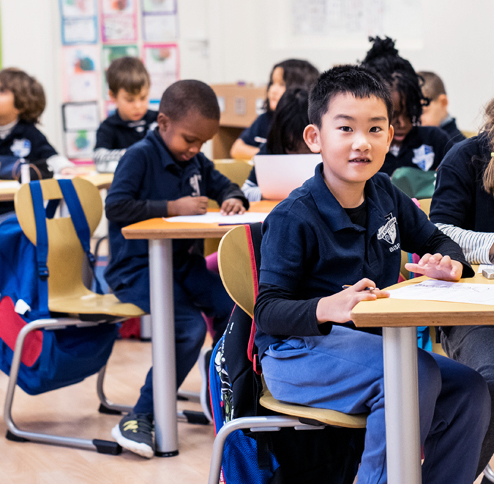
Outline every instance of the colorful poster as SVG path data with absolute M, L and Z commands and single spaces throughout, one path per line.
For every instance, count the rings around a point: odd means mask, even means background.
M 90 102 L 88 103 L 66 103 L 62 106 L 63 114 L 64 131 L 68 132 L 72 131 L 73 132 L 81 130 L 91 130 L 95 131 L 99 128 L 100 121 L 98 102 Z
M 102 16 L 101 20 L 102 38 L 103 42 L 133 42 L 137 40 L 136 0 L 101 0 L 101 4 Z
M 96 143 L 96 131 L 83 130 L 72 132 L 66 132 L 65 136 L 66 154 L 69 159 L 85 158 L 92 158 L 94 147 Z
M 144 45 L 143 50 L 143 61 L 149 73 L 151 81 L 150 96 L 150 100 L 160 100 L 165 89 L 170 85 L 178 80 L 180 76 L 179 49 L 176 43 L 168 44 L 152 44 Z
M 142 20 L 143 40 L 146 42 L 161 42 L 175 40 L 178 36 L 178 20 L 176 15 L 172 14 L 173 15 L 143 15 Z
M 63 45 L 88 44 L 92 44 L 97 43 L 98 39 L 96 0 L 59 0 L 60 10 L 62 21 L 61 32 Z
M 74 101 L 93 101 L 99 99 L 100 89 L 100 83 L 99 79 L 100 73 L 99 50 L 98 46 L 88 45 L 90 46 L 81 46 L 65 47 L 63 50 L 63 98 L 65 102 Z
M 176 0 L 142 0 L 142 11 L 144 14 L 151 13 L 176 13 L 177 11 Z

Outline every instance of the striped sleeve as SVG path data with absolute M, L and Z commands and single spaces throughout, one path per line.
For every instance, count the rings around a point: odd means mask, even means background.
M 246 180 L 242 187 L 242 190 L 246 198 L 251 202 L 260 201 L 262 197 L 261 190 L 258 185 L 249 180 Z
M 464 253 L 466 260 L 472 264 L 485 264 L 494 263 L 494 260 L 490 260 L 489 253 L 491 248 L 494 244 L 494 233 L 476 232 L 477 231 L 466 230 L 449 224 L 437 223 L 436 225 L 442 232 L 448 236 L 460 246 Z
M 111 173 L 115 172 L 116 167 L 120 159 L 126 151 L 125 149 L 117 149 L 111 150 L 104 148 L 97 148 L 94 152 L 93 157 L 94 163 L 97 171 L 103 173 Z

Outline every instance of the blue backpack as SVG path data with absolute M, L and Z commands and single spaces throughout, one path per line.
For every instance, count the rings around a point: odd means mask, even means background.
M 48 245 L 46 219 L 54 216 L 58 201 L 51 201 L 44 207 L 40 182 L 32 182 L 30 185 L 36 224 L 37 245 L 32 244 L 24 234 L 15 216 L 0 223 L 0 369 L 9 376 L 15 343 L 18 334 L 24 325 L 36 320 L 50 318 L 48 306 L 48 274 L 47 265 Z M 97 372 L 105 365 L 110 355 L 118 330 L 116 324 L 99 324 L 91 327 L 68 327 L 64 329 L 34 331 L 28 335 L 23 354 L 17 383 L 28 394 L 35 395 L 76 383 Z M 89 250 L 90 231 L 81 205 L 71 180 L 59 180 L 59 184 L 81 244 L 88 257 L 89 262 L 94 268 L 94 260 Z
M 329 427 L 316 431 L 298 431 L 292 428 L 286 428 L 276 432 L 252 432 L 244 430 L 235 430 L 226 438 L 222 460 L 222 482 L 229 484 L 292 484 L 303 482 L 314 484 L 353 484 L 363 448 L 365 430 Z M 258 404 L 262 386 L 257 350 L 254 343 L 255 325 L 251 317 L 239 307 L 235 306 L 224 334 L 213 350 L 210 366 L 210 394 L 216 434 L 227 423 L 237 418 L 274 414 Z M 251 266 L 255 274 L 254 281 L 256 294 L 260 261 L 261 224 L 245 225 L 251 259 Z

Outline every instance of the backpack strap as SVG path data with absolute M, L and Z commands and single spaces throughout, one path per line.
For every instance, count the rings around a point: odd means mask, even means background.
M 36 252 L 38 275 L 39 300 L 40 310 L 43 313 L 48 313 L 48 280 L 49 273 L 47 265 L 48 247 L 48 239 L 46 223 L 46 218 L 41 187 L 39 180 L 30 183 L 30 188 L 36 227 Z
M 262 234 L 261 229 L 263 224 L 259 222 L 254 224 L 246 225 L 245 227 L 247 238 L 251 262 L 251 268 L 253 276 L 254 292 L 255 298 L 257 298 L 259 290 L 259 272 L 261 256 L 260 248 L 261 246 Z M 253 367 L 256 374 L 260 375 L 262 370 L 261 369 L 259 358 L 255 348 L 254 339 L 255 341 L 256 325 L 253 318 L 247 351 L 249 360 L 253 362 Z
M 76 191 L 73 185 L 72 180 L 68 179 L 60 179 L 58 182 L 60 187 L 66 204 L 71 217 L 74 228 L 77 234 L 83 249 L 87 257 L 89 265 L 92 271 L 96 286 L 96 291 L 99 295 L 103 293 L 100 283 L 95 273 L 95 269 L 96 261 L 94 256 L 90 250 L 90 230 L 83 209 Z

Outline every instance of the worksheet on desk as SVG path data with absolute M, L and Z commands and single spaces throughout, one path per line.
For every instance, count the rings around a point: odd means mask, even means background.
M 202 215 L 174 216 L 176 217 L 163 218 L 168 222 L 193 223 L 215 223 L 221 225 L 237 225 L 254 223 L 263 221 L 269 213 L 259 212 L 245 212 L 244 214 L 228 215 L 223 215 L 219 212 L 209 212 Z
M 417 284 L 405 286 L 401 288 L 388 291 L 391 298 L 413 300 L 429 300 L 451 302 L 458 302 L 476 304 L 494 305 L 494 284 L 480 284 L 458 283 L 435 280 L 428 280 Z

